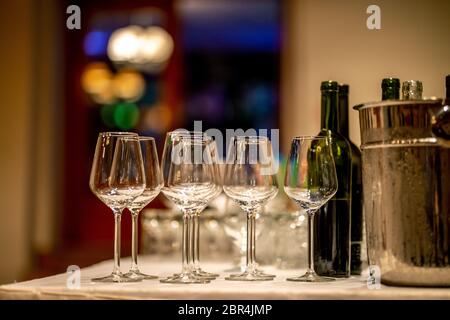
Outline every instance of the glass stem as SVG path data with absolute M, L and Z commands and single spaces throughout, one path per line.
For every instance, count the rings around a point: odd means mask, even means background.
M 188 232 L 189 234 L 188 239 L 189 237 L 189 251 L 188 259 L 189 271 L 193 272 L 195 268 L 194 264 L 195 244 L 194 245 L 195 239 L 194 231 L 195 229 L 195 224 L 194 226 L 195 220 L 194 213 L 190 211 L 189 214 L 190 215 L 189 222 Z
M 308 268 L 307 272 L 310 273 L 314 273 L 314 261 L 313 257 L 314 251 L 313 237 L 314 227 L 314 211 L 307 211 L 308 221 Z
M 139 241 L 138 236 L 138 228 L 139 226 L 138 222 L 139 210 L 131 210 L 132 222 L 132 260 L 131 271 L 135 272 L 139 272 L 138 265 L 138 245 Z
M 114 264 L 113 271 L 112 273 L 116 275 L 120 275 L 120 268 L 121 246 L 121 218 L 122 210 L 118 209 L 113 209 L 114 216 L 115 222 L 114 243 Z
M 198 269 L 200 268 L 199 263 L 200 258 L 199 255 L 199 238 L 200 232 L 199 219 L 199 215 L 198 213 L 194 213 L 192 217 L 194 219 L 192 220 L 193 226 L 193 265 L 194 269 Z
M 254 265 L 254 251 L 253 253 L 255 237 L 253 230 L 254 232 L 255 214 L 255 213 L 251 211 L 250 210 L 247 214 L 247 272 L 252 272 Z
M 186 274 L 190 272 L 189 271 L 190 265 L 189 267 L 190 259 L 190 231 L 189 233 L 190 225 L 190 215 L 187 211 L 183 211 L 183 220 L 182 241 L 181 245 L 182 251 L 182 274 Z
M 256 211 L 252 213 L 252 222 L 251 226 L 252 228 L 251 232 L 252 236 L 252 253 L 251 251 L 252 257 L 252 263 L 256 270 L 256 264 L 257 266 L 256 259 L 256 217 L 257 213 Z

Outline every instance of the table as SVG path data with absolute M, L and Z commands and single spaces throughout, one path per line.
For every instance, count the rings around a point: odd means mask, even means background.
M 34 280 L 0 286 L 0 299 L 450 299 L 450 288 L 415 288 L 386 286 L 382 285 L 380 289 L 368 289 L 365 276 L 337 280 L 327 283 L 309 283 L 289 282 L 285 280 L 289 276 L 301 274 L 304 270 L 280 270 L 270 266 L 262 268 L 267 272 L 277 274 L 276 280 L 260 282 L 237 282 L 223 280 L 227 272 L 223 272 L 232 266 L 224 262 L 207 262 L 202 264 L 205 270 L 222 274 L 220 278 L 208 284 L 163 284 L 156 280 L 148 280 L 136 283 L 120 283 L 106 284 L 90 282 L 91 278 L 110 274 L 112 267 L 112 261 L 106 261 L 81 269 L 80 289 L 69 289 L 66 285 L 68 274 L 61 274 Z M 139 261 L 141 271 L 162 276 L 166 276 L 180 270 L 180 262 L 163 261 L 150 257 L 141 257 Z M 122 259 L 122 267 L 125 271 L 130 266 L 130 258 Z

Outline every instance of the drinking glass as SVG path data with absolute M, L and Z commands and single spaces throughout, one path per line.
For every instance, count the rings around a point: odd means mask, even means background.
M 323 277 L 317 275 L 314 270 L 313 261 L 313 228 L 314 215 L 317 210 L 333 197 L 337 190 L 338 185 L 335 166 L 331 148 L 331 142 L 328 137 L 312 136 L 301 136 L 293 139 L 288 160 L 285 178 L 284 187 L 286 194 L 298 204 L 306 213 L 308 217 L 308 267 L 304 275 L 287 279 L 288 281 L 317 282 L 333 281 L 333 278 Z
M 257 215 L 265 204 L 276 196 L 278 189 L 275 167 L 271 144 L 268 138 L 262 137 L 237 136 L 231 139 L 227 157 L 224 182 L 224 190 L 227 195 L 238 204 L 247 215 L 247 248 L 246 267 L 244 272 L 240 274 L 233 274 L 226 278 L 226 280 L 259 281 L 271 280 L 275 277 L 258 270 L 255 255 L 256 229 L 255 227 Z
M 193 265 L 193 245 L 194 241 L 193 226 L 191 222 L 193 215 L 202 211 L 213 198 L 217 195 L 220 188 L 216 177 L 217 169 L 213 159 L 214 153 L 213 140 L 200 132 L 194 132 L 180 131 L 167 133 L 162 160 L 162 171 L 164 184 L 162 190 L 163 194 L 177 206 L 182 211 L 183 215 L 182 250 L 182 269 L 180 273 L 159 281 L 166 283 L 209 283 L 210 277 L 203 277 L 196 274 Z
M 160 171 L 156 146 L 154 138 L 141 136 L 138 139 L 140 144 L 143 161 L 145 177 L 145 188 L 142 194 L 129 203 L 127 207 L 131 214 L 132 220 L 132 263 L 130 271 L 125 276 L 135 279 L 143 279 L 147 280 L 152 279 L 157 279 L 157 276 L 149 275 L 140 272 L 137 261 L 138 257 L 138 219 L 140 211 L 150 203 L 159 193 L 162 187 L 162 177 Z
M 191 217 L 191 225 L 192 235 L 190 240 L 192 253 L 192 264 L 191 268 L 196 276 L 207 278 L 212 280 L 219 276 L 219 274 L 208 272 L 201 269 L 200 262 L 200 225 L 199 221 L 200 213 L 204 210 L 202 209 L 194 212 Z M 222 192 L 222 187 L 221 174 L 220 170 L 216 143 L 211 138 L 210 145 L 210 149 L 208 149 L 213 166 L 214 172 L 214 178 L 216 182 L 216 186 L 215 191 L 211 196 L 210 201 L 217 198 Z
M 120 245 L 121 215 L 124 208 L 137 197 L 143 193 L 145 186 L 145 177 L 142 156 L 137 134 L 129 133 L 105 132 L 107 133 L 100 133 L 98 138 L 90 176 L 90 189 L 102 202 L 112 209 L 115 221 L 114 246 L 114 266 L 111 275 L 104 277 L 91 279 L 94 281 L 101 282 L 128 282 L 139 281 L 124 276 L 120 271 Z

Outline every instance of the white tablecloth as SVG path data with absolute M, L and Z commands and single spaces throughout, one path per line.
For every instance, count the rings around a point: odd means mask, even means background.
M 386 286 L 382 285 L 380 289 L 367 289 L 366 277 L 354 277 L 347 279 L 342 279 L 327 283 L 303 283 L 286 281 L 287 277 L 301 274 L 303 270 L 279 270 L 273 267 L 263 267 L 264 271 L 278 275 L 273 281 L 255 282 L 239 282 L 223 280 L 227 272 L 223 272 L 232 266 L 226 263 L 204 263 L 203 266 L 206 271 L 221 273 L 220 277 L 208 284 L 163 284 L 156 280 L 148 280 L 136 283 L 121 283 L 107 284 L 90 282 L 91 278 L 110 274 L 112 267 L 112 261 L 106 261 L 81 270 L 81 284 L 79 289 L 70 289 L 66 287 L 67 274 L 61 274 L 34 280 L 0 286 L 0 299 L 450 299 L 450 288 L 415 288 Z M 163 277 L 171 274 L 180 270 L 180 263 L 174 262 L 156 261 L 152 258 L 144 257 L 139 260 L 141 271 Z M 130 259 L 122 259 L 122 268 L 125 272 L 130 264 Z

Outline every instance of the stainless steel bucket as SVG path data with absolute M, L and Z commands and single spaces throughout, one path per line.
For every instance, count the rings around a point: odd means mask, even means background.
M 442 100 L 393 100 L 359 105 L 354 107 L 359 113 L 362 145 L 363 185 L 364 207 L 366 226 L 369 264 L 379 266 L 381 273 L 381 282 L 386 284 L 412 286 L 450 286 L 450 113 L 449 106 L 443 106 Z

